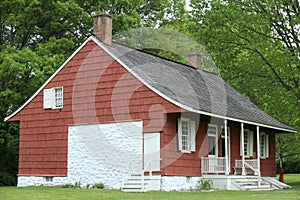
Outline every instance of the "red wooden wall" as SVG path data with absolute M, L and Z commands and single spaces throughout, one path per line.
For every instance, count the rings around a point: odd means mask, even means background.
M 223 127 L 222 121 L 218 120 L 211 120 L 211 118 L 203 115 L 200 116 L 195 114 L 185 114 L 183 113 L 179 114 L 168 114 L 163 133 L 162 149 L 161 153 L 162 157 L 162 175 L 181 176 L 201 176 L 201 157 L 207 157 L 208 153 L 207 128 L 209 124 L 217 124 L 219 131 L 222 125 Z M 177 136 L 177 118 L 183 116 L 183 115 L 199 122 L 200 119 L 200 124 L 198 127 L 196 139 L 196 152 L 188 153 L 181 153 L 178 151 Z M 276 176 L 275 149 L 275 132 L 269 129 L 260 128 L 260 131 L 269 134 L 269 158 L 265 159 L 261 159 L 261 176 Z M 234 174 L 235 160 L 241 160 L 240 151 L 240 123 L 229 121 L 227 126 L 230 127 L 230 174 Z M 222 155 L 222 140 L 220 135 L 218 142 L 218 152 L 220 158 Z M 253 151 L 257 152 L 256 140 L 257 142 L 256 134 L 254 134 L 253 142 L 254 141 Z M 256 133 L 256 126 L 246 126 L 244 127 L 248 129 Z M 248 159 L 254 159 L 253 157 Z
M 67 176 L 67 152 L 68 126 L 78 124 L 91 124 L 139 120 L 143 120 L 143 132 L 162 132 L 161 141 L 162 175 L 195 176 L 200 176 L 200 158 L 207 155 L 207 126 L 210 121 L 209 117 L 201 115 L 196 141 L 197 150 L 193 153 L 187 154 L 182 154 L 178 151 L 177 140 L 177 118 L 181 116 L 182 110 L 159 96 L 135 78 L 123 67 L 97 45 L 93 41 L 89 41 L 44 88 L 63 86 L 64 96 L 63 109 L 43 110 L 43 90 L 33 100 L 14 117 L 10 121 L 20 120 L 20 139 L 19 176 Z M 270 135 L 270 158 L 262 161 L 262 175 L 275 175 L 275 147 L 274 134 Z M 239 125 L 232 123 L 231 128 L 231 166 L 234 167 L 234 159 L 240 159 L 239 152 Z M 192 114 L 186 114 L 198 122 L 200 115 Z
M 29 175 L 34 176 L 67 176 L 67 151 L 68 125 L 78 124 L 105 123 L 119 121 L 144 120 L 144 132 L 157 132 L 162 131 L 165 112 L 180 112 L 181 109 L 165 100 L 153 92 L 130 74 L 119 63 L 115 61 L 96 44 L 90 40 L 44 88 L 50 88 L 59 86 L 63 86 L 64 94 L 63 109 L 43 110 L 43 90 L 24 108 L 14 117 L 9 121 L 20 120 L 20 137 L 19 176 Z

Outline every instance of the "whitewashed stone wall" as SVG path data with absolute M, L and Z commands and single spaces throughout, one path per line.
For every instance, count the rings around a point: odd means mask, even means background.
M 61 184 L 80 182 L 82 186 L 102 182 L 109 188 L 120 189 L 122 182 L 129 174 L 129 165 L 131 160 L 138 160 L 141 165 L 142 158 L 142 121 L 136 122 L 129 122 L 104 124 L 86 125 L 70 126 L 68 136 L 68 177 L 53 177 L 53 182 L 46 181 L 45 177 L 28 177 L 26 176 L 18 177 L 18 186 L 51 185 L 63 185 Z
M 163 176 L 161 182 L 161 190 L 164 191 L 177 191 L 184 190 L 195 189 L 199 186 L 198 181 L 202 178 L 200 177 L 193 177 L 175 176 Z

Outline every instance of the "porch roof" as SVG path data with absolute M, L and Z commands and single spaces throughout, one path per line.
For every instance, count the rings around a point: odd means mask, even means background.
M 219 75 L 175 62 L 153 55 L 115 43 L 110 46 L 104 44 L 94 38 L 102 48 L 103 48 L 113 57 L 143 83 L 155 92 L 172 103 L 186 110 L 193 112 L 226 119 L 253 124 L 275 129 L 284 132 L 297 132 L 296 130 L 276 120 L 260 109 L 223 80 Z

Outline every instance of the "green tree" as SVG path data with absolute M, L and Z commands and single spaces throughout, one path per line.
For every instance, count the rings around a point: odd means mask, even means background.
M 1 103 L 0 110 L 0 153 L 1 157 L 0 162 L 0 185 L 15 185 L 16 181 L 18 154 L 18 135 L 19 131 L 18 127 L 18 123 L 5 123 L 3 119 L 17 109 L 24 100 L 29 98 L 36 90 L 37 88 L 41 86 L 45 79 L 49 77 L 57 67 L 62 63 L 65 58 L 63 50 L 69 51 L 73 47 L 73 43 L 66 39 L 61 39 L 57 40 L 52 38 L 46 43 L 37 45 L 36 52 L 28 48 L 23 48 L 18 50 L 9 46 L 4 49 L 0 54 L 0 89 L 1 87 L 0 94 Z M 56 55 L 52 55 L 54 51 L 56 51 Z
M 14 123 L 7 123 L 3 122 L 4 118 L 14 111 L 39 88 L 42 84 L 79 45 L 92 33 L 93 19 L 93 15 L 100 12 L 111 14 L 113 17 L 113 32 L 116 33 L 125 31 L 129 29 L 144 26 L 150 27 L 155 25 L 162 21 L 165 16 L 166 9 L 169 5 L 169 0 L 161 0 L 157 1 L 143 0 L 134 1 L 124 0 L 103 1 L 61 0 L 51 0 L 47 1 L 41 0 L 2 0 L 0 8 L 0 95 L 1 99 L 0 112 L 0 185 L 11 185 L 16 184 L 17 165 L 18 153 L 18 124 Z
M 300 130 L 300 62 L 299 58 L 300 52 L 300 28 L 299 1 L 295 0 L 280 0 L 276 1 L 272 0 L 256 1 L 244 0 L 240 1 L 230 0 L 213 1 L 215 0 L 203 1 L 191 0 L 192 10 L 190 16 L 189 30 L 200 43 L 204 45 L 213 57 L 224 79 L 270 115 L 279 120 L 299 130 Z M 288 158 L 292 155 L 300 153 L 299 142 L 299 134 L 277 135 L 277 149 L 280 156 Z
M 15 48 L 20 49 L 27 47 L 34 48 L 39 43 L 47 42 L 51 37 L 60 38 L 68 38 L 78 45 L 86 35 L 87 33 L 83 31 L 81 22 L 85 16 L 82 8 L 73 0 L 63 1 L 21 0 L 3 0 L 1 3 L 0 14 L 0 24 L 1 30 L 0 43 L 2 47 L 9 45 Z
M 15 1 L 1 0 L 0 15 L 0 92 L 1 101 L 0 108 L 0 185 L 11 185 L 16 184 L 17 165 L 18 155 L 18 124 L 14 123 L 5 123 L 3 119 L 17 109 L 25 100 L 29 98 L 44 81 L 55 70 L 74 48 L 75 44 L 79 43 L 83 34 L 79 34 L 78 29 L 83 11 L 74 1 L 26 1 L 13 0 Z

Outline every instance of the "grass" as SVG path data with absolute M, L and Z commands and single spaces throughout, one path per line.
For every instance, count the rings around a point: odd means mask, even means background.
M 264 200 L 281 199 L 279 200 L 288 199 L 300 199 L 300 174 L 288 174 L 284 177 L 286 183 L 292 186 L 294 188 L 280 191 L 232 191 L 194 192 L 159 192 L 137 193 L 124 193 L 118 190 L 98 190 L 76 189 L 70 189 L 54 187 L 24 187 L 20 188 L 14 187 L 0 187 L 0 199 L 3 200 L 54 200 L 52 199 L 67 200 L 76 199 L 80 200 L 107 199 L 105 200 L 124 199 L 140 199 L 144 200 L 161 199 L 171 200 L 176 199 L 186 199 L 190 200 L 197 199 L 240 199 L 247 199 Z

